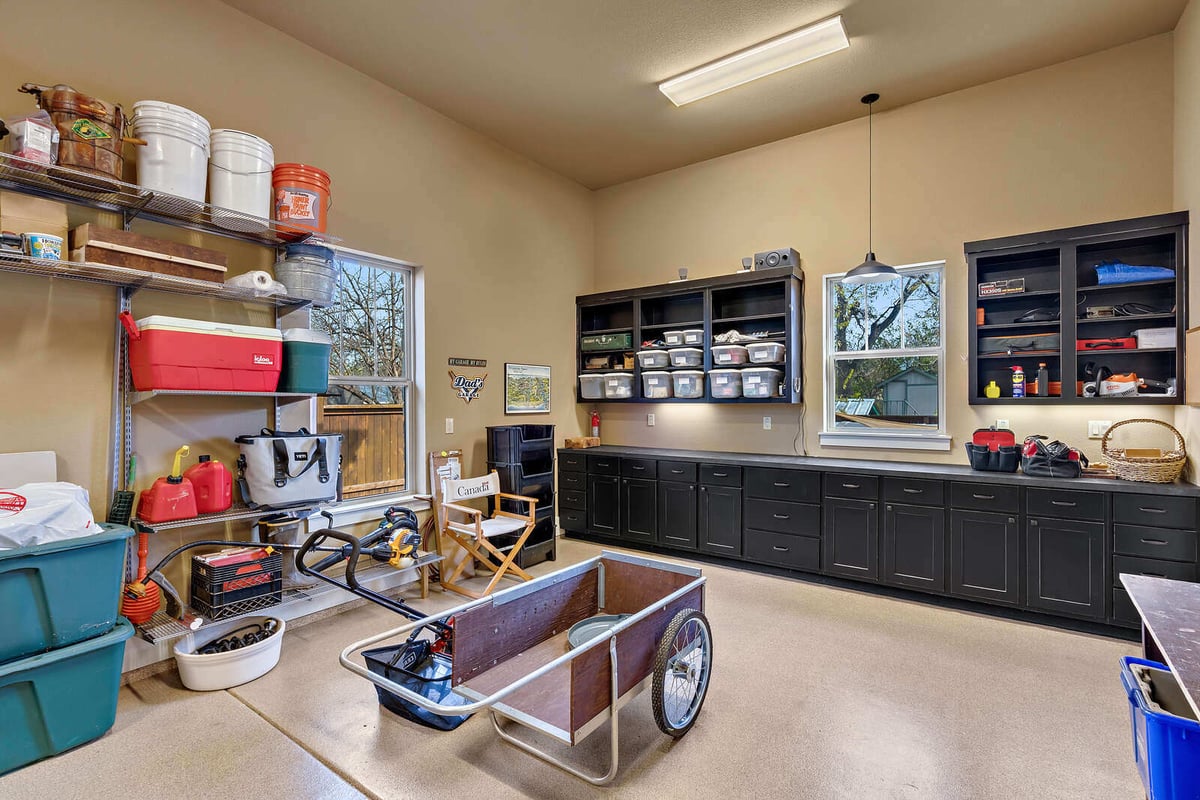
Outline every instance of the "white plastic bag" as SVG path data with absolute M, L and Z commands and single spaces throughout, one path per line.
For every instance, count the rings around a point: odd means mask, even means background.
M 64 482 L 27 483 L 14 489 L 0 489 L 0 549 L 24 547 L 77 538 L 101 533 L 103 529 L 96 522 L 91 512 L 87 490 L 77 485 Z

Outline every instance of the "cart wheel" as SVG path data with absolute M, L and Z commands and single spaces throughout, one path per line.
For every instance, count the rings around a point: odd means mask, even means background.
M 670 622 L 660 642 L 655 658 L 652 693 L 652 704 L 655 720 L 661 731 L 675 738 L 681 738 L 694 724 L 706 696 L 712 664 L 713 645 L 710 627 L 704 614 L 694 609 L 685 609 L 678 612 Z

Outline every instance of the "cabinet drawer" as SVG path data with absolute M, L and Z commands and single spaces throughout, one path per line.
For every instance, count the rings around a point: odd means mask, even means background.
M 657 471 L 659 480 L 686 483 L 695 483 L 697 474 L 697 464 L 693 462 L 673 461 L 659 461 Z
M 769 499 L 805 503 L 820 503 L 820 474 L 815 472 L 757 467 L 747 467 L 745 473 L 745 488 L 748 497 Z
M 1132 525 L 1116 524 L 1114 528 L 1114 552 L 1119 554 L 1193 563 L 1197 561 L 1197 532 L 1187 530 L 1176 530 Z
M 656 470 L 657 462 L 653 459 L 623 457 L 620 459 L 621 465 L 621 474 L 626 477 L 650 479 L 654 479 L 656 475 Z
M 955 508 L 1011 513 L 1019 513 L 1019 487 L 1015 486 L 968 482 L 952 482 L 951 487 L 951 505 Z
M 839 497 L 857 499 L 878 500 L 879 482 L 876 476 L 829 472 L 824 475 L 824 492 L 825 496 Z
M 560 470 L 558 477 L 559 491 L 574 490 L 586 490 L 586 473 L 582 472 L 570 472 Z
M 587 524 L 586 519 L 586 511 L 562 507 L 559 511 L 559 521 L 560 527 L 564 530 L 574 532 L 585 532 Z
M 743 517 L 745 527 L 790 535 L 798 535 L 820 537 L 820 506 L 786 502 L 786 501 L 746 498 Z
M 888 477 L 883 480 L 884 501 L 909 504 L 939 506 L 944 504 L 944 482 L 935 480 Z
M 1119 576 L 1123 574 L 1144 575 L 1182 581 L 1196 582 L 1196 565 L 1155 559 L 1125 556 L 1113 556 L 1113 586 L 1121 586 Z
M 1113 513 L 1115 522 L 1168 528 L 1195 529 L 1197 520 L 1196 500 L 1192 498 L 1137 494 L 1119 493 L 1113 495 Z
M 597 456 L 593 455 L 588 457 L 587 468 L 588 473 L 592 474 L 607 475 L 619 475 L 619 458 L 615 456 Z
M 1115 623 L 1128 627 L 1140 627 L 1141 619 L 1136 607 L 1123 587 L 1112 588 L 1112 610 L 1111 617 Z
M 710 485 L 737 487 L 742 486 L 742 467 L 736 466 L 709 464 L 700 464 L 700 483 Z
M 560 452 L 558 460 L 560 471 L 579 472 L 586 472 L 587 468 L 587 457 L 585 453 L 576 450 Z
M 766 531 L 745 530 L 743 557 L 752 561 L 801 570 L 818 571 L 820 566 L 820 539 L 812 537 L 800 537 Z
M 561 508 L 586 511 L 587 505 L 586 501 L 587 495 L 586 490 L 564 490 L 559 493 L 559 504 Z
M 1073 490 L 1032 488 L 1026 490 L 1026 512 L 1032 516 L 1041 516 L 1058 518 L 1103 520 L 1105 516 L 1104 505 L 1104 495 L 1098 492 L 1078 491 Z

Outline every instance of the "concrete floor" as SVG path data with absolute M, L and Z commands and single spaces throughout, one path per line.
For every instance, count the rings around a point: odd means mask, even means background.
M 714 633 L 714 672 L 707 701 L 693 731 L 676 743 L 657 732 L 646 693 L 621 712 L 621 771 L 612 786 L 597 790 L 500 742 L 486 715 L 478 715 L 452 733 L 437 732 L 413 725 L 379 708 L 372 685 L 337 666 L 337 654 L 346 644 L 402 623 L 399 618 L 373 605 L 287 632 L 280 664 L 269 675 L 227 692 L 193 693 L 183 689 L 172 671 L 122 689 L 115 729 L 97 742 L 0 778 L 0 798 L 95 799 L 129 794 L 165 800 L 223 797 L 280 798 L 561 798 L 603 795 L 625 798 L 909 798 L 958 800 L 1004 798 L 1116 800 L 1144 796 L 1131 757 L 1128 711 L 1118 677 L 1118 657 L 1136 652 L 1133 644 L 797 581 L 708 566 L 708 614 Z M 576 748 L 547 746 L 599 773 L 607 763 L 607 726 Z M 593 555 L 598 547 L 560 539 L 559 561 L 534 568 L 538 575 Z M 450 607 L 460 599 L 435 591 L 421 608 Z

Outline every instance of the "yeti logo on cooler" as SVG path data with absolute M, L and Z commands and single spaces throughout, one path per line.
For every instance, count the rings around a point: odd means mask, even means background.
M 296 452 L 294 455 L 294 461 L 308 461 L 308 452 Z
M 257 366 L 274 366 L 275 361 L 273 357 L 269 355 L 259 354 L 253 354 L 253 363 Z

